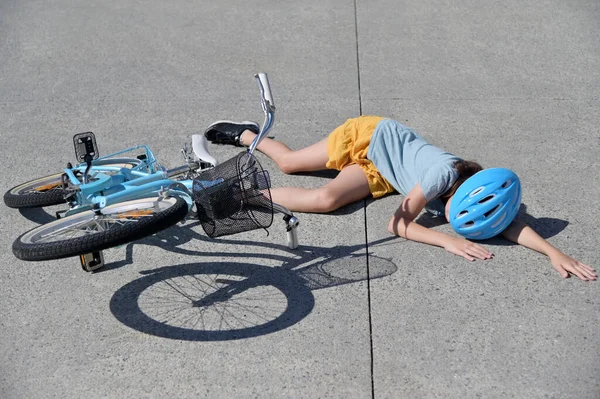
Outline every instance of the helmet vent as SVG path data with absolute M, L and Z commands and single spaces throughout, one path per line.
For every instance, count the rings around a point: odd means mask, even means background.
M 464 227 L 470 227 L 476 224 L 475 223 L 474 221 L 469 221 L 465 223 L 461 226 Z
M 498 219 L 496 222 L 492 224 L 491 228 L 495 229 L 497 227 L 503 222 L 507 215 L 507 214 L 505 211 Z
M 511 205 L 512 204 L 514 205 L 517 201 L 519 198 L 519 194 L 521 194 L 517 191 L 514 196 L 512 200 L 512 201 Z
M 460 212 L 457 216 L 458 217 L 464 216 L 465 215 L 469 213 L 467 210 L 464 210 Z
M 478 201 L 479 204 L 482 204 L 494 198 L 496 196 L 492 194 L 493 195 L 489 195 Z
M 484 217 L 487 218 L 492 215 L 500 208 L 501 204 L 499 204 L 489 211 L 485 213 L 484 212 Z
M 506 180 L 508 181 L 505 181 L 501 187 L 505 189 L 506 188 L 512 183 L 511 180 Z
M 484 190 L 486 188 L 482 186 L 480 187 L 479 187 L 474 190 L 470 193 L 470 197 L 472 197 L 478 194 Z

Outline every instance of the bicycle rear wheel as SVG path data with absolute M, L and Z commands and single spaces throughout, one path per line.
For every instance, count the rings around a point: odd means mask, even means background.
M 175 224 L 186 216 L 188 209 L 186 201 L 178 197 L 155 197 L 124 202 L 108 206 L 98 211 L 86 211 L 63 218 L 35 228 L 21 235 L 13 244 L 13 252 L 16 257 L 23 260 L 36 261 L 65 258 L 101 250 L 120 245 L 148 236 Z
M 4 195 L 4 201 L 7 206 L 13 208 L 31 208 L 48 206 L 61 204 L 65 202 L 62 187 L 62 183 L 61 179 L 62 173 L 58 173 L 40 178 L 20 184 L 7 191 Z
M 4 195 L 4 201 L 7 206 L 13 208 L 32 208 L 56 205 L 65 203 L 64 194 L 62 184 L 62 173 L 57 173 L 29 181 L 16 186 L 7 191 Z M 98 161 L 95 165 L 93 171 L 98 171 L 102 173 L 109 174 L 117 173 L 117 171 L 101 167 L 114 167 L 130 168 L 135 167 L 141 161 L 127 158 L 118 158 Z

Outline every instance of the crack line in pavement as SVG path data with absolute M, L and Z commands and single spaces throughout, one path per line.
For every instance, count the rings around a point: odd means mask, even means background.
M 372 317 L 371 311 L 372 307 L 371 298 L 371 286 L 369 256 L 368 228 L 367 221 L 368 221 L 367 214 L 367 200 L 363 200 L 365 235 L 366 266 L 367 274 L 367 292 L 368 314 L 369 327 L 370 349 L 370 361 L 371 383 L 371 387 L 372 399 L 374 399 L 375 395 L 374 386 L 374 355 L 373 340 Z
M 366 264 L 367 274 L 367 294 L 368 316 L 369 331 L 370 353 L 370 363 L 371 385 L 371 397 L 374 399 L 375 395 L 374 388 L 374 360 L 373 341 L 372 326 L 371 303 L 370 269 L 369 264 L 369 258 L 367 226 L 367 204 L 366 200 L 363 200 L 365 235 Z M 354 4 L 356 56 L 357 70 L 358 101 L 359 103 L 359 115 L 363 115 L 361 89 L 360 68 L 358 32 L 357 4 L 356 0 L 353 0 Z
M 363 115 L 362 108 L 361 88 L 360 71 L 359 48 L 358 37 L 358 28 L 357 11 L 357 7 L 356 0 L 354 0 L 355 34 L 356 52 L 357 74 L 358 91 L 359 109 L 359 115 Z

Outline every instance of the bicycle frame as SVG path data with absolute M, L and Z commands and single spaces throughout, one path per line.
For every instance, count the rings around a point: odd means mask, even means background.
M 187 165 L 177 167 L 166 171 L 158 162 L 154 154 L 147 145 L 140 145 L 93 160 L 89 175 L 91 179 L 85 184 L 79 179 L 71 168 L 66 168 L 64 172 L 75 192 L 75 199 L 70 202 L 71 208 L 66 212 L 66 216 L 87 210 L 101 208 L 121 202 L 139 198 L 161 195 L 176 195 L 184 198 L 190 210 L 194 204 L 192 192 L 193 179 L 179 180 L 170 178 L 184 172 L 192 170 L 189 160 Z M 261 104 L 265 117 L 261 130 L 247 150 L 252 154 L 274 123 L 275 106 L 267 75 L 263 72 L 254 75 L 260 90 L 261 98 Z M 144 149 L 145 153 L 143 157 L 134 159 L 125 158 L 126 161 L 139 161 L 139 164 L 131 168 L 108 166 L 119 155 L 139 149 Z M 285 214 L 297 226 L 297 220 L 289 210 L 273 203 L 275 211 Z M 74 169 L 80 172 L 86 168 L 87 164 L 80 164 Z M 111 174 L 102 173 L 103 171 L 116 172 Z
M 113 204 L 139 198 L 161 195 L 164 191 L 171 195 L 177 195 L 186 200 L 190 209 L 193 205 L 193 199 L 191 195 L 192 180 L 175 180 L 169 177 L 190 169 L 182 166 L 169 171 L 163 168 L 158 162 L 154 154 L 147 145 L 139 145 L 103 157 L 93 161 L 89 173 L 90 181 L 84 184 L 77 175 L 85 170 L 87 164 L 81 164 L 73 168 L 66 168 L 64 172 L 69 184 L 69 189 L 75 192 L 74 199 L 70 202 L 71 208 L 64 214 L 67 216 L 91 209 L 103 208 Z M 136 158 L 117 158 L 117 156 L 129 152 L 136 151 L 143 148 L 144 152 L 142 159 Z M 130 168 L 122 166 L 110 166 L 116 162 L 120 162 L 134 166 Z M 175 183 L 179 183 L 169 190 Z

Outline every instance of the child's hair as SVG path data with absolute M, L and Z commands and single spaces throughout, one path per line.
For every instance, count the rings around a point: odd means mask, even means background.
M 446 192 L 440 197 L 444 204 L 453 196 L 461 184 L 465 182 L 467 179 L 483 169 L 479 163 L 472 161 L 458 160 L 452 165 L 457 171 L 459 175 L 457 179 L 447 192 Z

